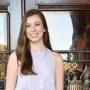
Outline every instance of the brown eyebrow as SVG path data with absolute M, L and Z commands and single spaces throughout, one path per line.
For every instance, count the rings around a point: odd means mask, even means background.
M 26 21 L 26 25 L 29 25 L 31 23 L 27 23 Z M 40 22 L 34 22 L 37 23 L 42 23 Z

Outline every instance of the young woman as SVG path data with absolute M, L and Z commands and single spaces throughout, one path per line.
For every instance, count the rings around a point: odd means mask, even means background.
M 7 67 L 6 84 L 5 90 L 63 90 L 63 60 L 61 56 L 57 53 L 52 50 L 49 38 L 49 36 L 47 24 L 45 18 L 43 14 L 40 10 L 34 9 L 30 10 L 25 14 L 25 15 L 21 25 L 21 28 L 18 40 L 17 45 L 16 51 L 12 52 L 9 58 L 8 64 Z

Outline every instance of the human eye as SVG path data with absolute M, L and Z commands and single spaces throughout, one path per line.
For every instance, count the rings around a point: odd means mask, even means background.
M 39 23 L 34 24 L 37 26 L 38 26 L 41 24 Z
M 26 28 L 30 27 L 31 25 L 30 24 L 26 24 Z

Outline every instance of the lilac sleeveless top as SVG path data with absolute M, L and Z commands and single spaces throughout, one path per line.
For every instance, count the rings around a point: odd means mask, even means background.
M 33 59 L 33 70 L 38 74 L 36 75 L 22 75 L 20 72 L 20 67 L 18 70 L 18 74 L 16 86 L 15 90 L 55 90 L 55 63 L 53 59 L 52 52 L 51 50 L 47 49 L 46 50 L 40 51 L 35 51 L 33 50 L 31 51 Z

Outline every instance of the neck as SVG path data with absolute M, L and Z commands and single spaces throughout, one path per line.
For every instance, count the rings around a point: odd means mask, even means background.
M 32 50 L 39 51 L 43 51 L 45 48 L 46 50 L 46 48 L 43 42 L 38 42 L 40 43 L 30 43 L 30 46 Z

